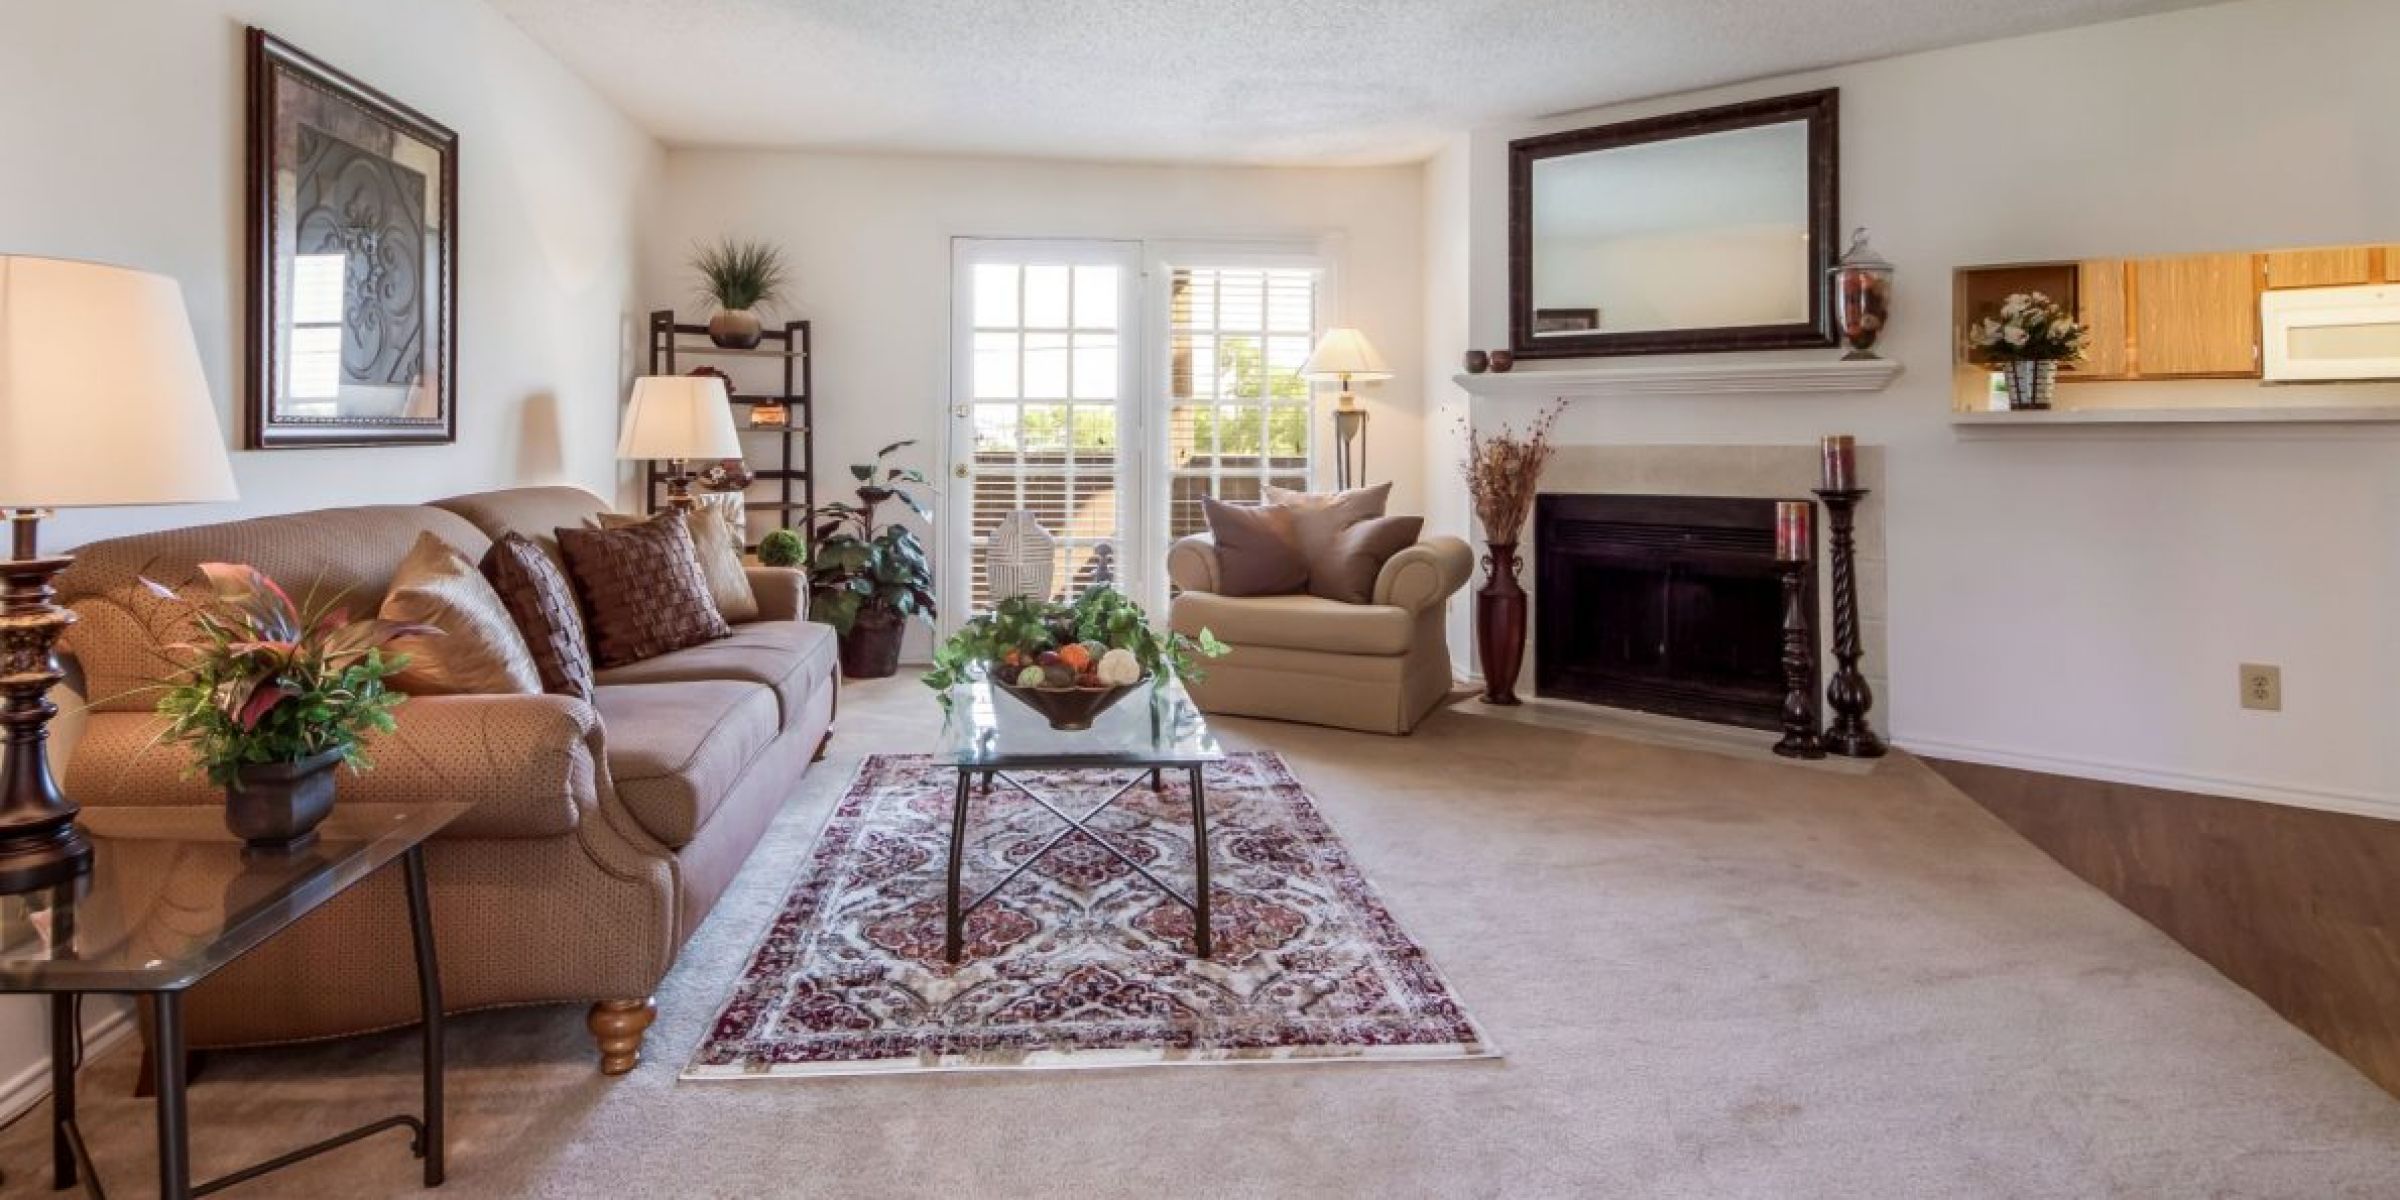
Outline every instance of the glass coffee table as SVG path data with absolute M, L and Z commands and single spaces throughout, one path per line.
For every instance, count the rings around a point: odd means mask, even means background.
M 1195 943 L 1201 959 L 1212 956 L 1205 767 L 1226 757 L 1205 719 L 1177 681 L 1141 685 L 1079 732 L 1054 730 L 1032 709 L 978 679 L 955 688 L 934 759 L 958 772 L 947 863 L 945 957 L 953 965 L 961 960 L 966 917 L 1078 832 L 1194 914 Z M 1167 769 L 1187 773 L 1194 843 L 1195 890 L 1189 897 L 1114 844 L 1088 823 L 1144 781 L 1157 790 Z M 962 876 L 970 796 L 978 779 L 986 792 L 998 781 L 1018 791 L 1067 825 L 974 899 L 962 904 Z M 1021 771 L 1130 772 L 1130 778 L 1078 817 L 1041 792 Z
M 470 808 L 466 804 L 337 805 L 311 842 L 288 851 L 251 851 L 227 831 L 219 806 L 85 808 L 79 821 L 95 847 L 93 871 L 81 878 L 37 891 L 0 896 L 0 994 L 41 994 L 50 998 L 53 1186 L 102 1195 L 76 1119 L 76 1071 L 81 1062 L 80 998 L 94 993 L 146 996 L 153 1008 L 159 1194 L 172 1200 L 211 1193 L 388 1129 L 409 1129 L 427 1187 L 440 1185 L 444 1174 L 442 1005 L 423 859 L 423 842 Z M 420 1114 L 390 1116 L 196 1186 L 189 1175 L 183 997 L 187 990 L 370 876 L 396 863 L 402 870 L 421 1009 L 423 1088 Z

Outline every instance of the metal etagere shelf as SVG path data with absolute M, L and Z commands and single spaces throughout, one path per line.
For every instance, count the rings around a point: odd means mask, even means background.
M 750 527 L 742 534 L 752 548 L 767 529 L 805 526 L 805 514 L 815 507 L 813 381 L 810 322 L 797 320 L 764 332 L 758 348 L 725 349 L 708 340 L 706 325 L 678 323 L 671 309 L 649 314 L 649 374 L 672 375 L 687 370 L 686 360 L 723 359 L 780 364 L 779 391 L 755 392 L 747 390 L 767 372 L 754 372 L 748 379 L 738 365 L 727 372 L 734 377 L 735 422 L 748 447 L 752 438 L 774 438 L 773 454 L 745 454 L 755 479 L 744 499 Z M 662 463 L 646 467 L 646 511 L 656 512 L 663 506 L 668 481 Z M 756 409 L 768 406 L 785 407 L 790 417 L 783 427 L 753 425 Z M 691 464 L 695 471 L 708 464 Z

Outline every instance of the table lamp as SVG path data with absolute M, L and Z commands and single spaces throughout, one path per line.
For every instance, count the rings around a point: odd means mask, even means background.
M 680 511 L 694 506 L 687 465 L 691 460 L 740 458 L 743 453 L 731 413 L 730 398 L 722 380 L 711 376 L 647 376 L 636 379 L 616 455 L 619 460 L 667 460 L 668 503 Z
M 1313 383 L 1338 382 L 1341 387 L 1333 417 L 1337 444 L 1337 486 L 1346 489 L 1353 486 L 1352 451 L 1355 446 L 1357 463 L 1356 475 L 1362 482 L 1366 465 L 1364 432 L 1367 414 L 1356 406 L 1351 383 L 1390 379 L 1393 375 L 1372 345 L 1359 330 L 1337 327 L 1327 331 L 1299 370 L 1303 378 Z
M 46 695 L 63 677 L 55 656 L 55 643 L 76 617 L 56 603 L 52 580 L 72 560 L 39 553 L 38 524 L 55 508 L 223 502 L 237 498 L 231 467 L 178 282 L 164 276 L 106 265 L 0 254 L 0 508 L 11 529 L 9 555 L 0 565 L 0 725 L 5 731 L 5 767 L 0 769 L 0 892 L 23 892 L 68 881 L 88 870 L 93 850 L 76 823 L 77 807 L 56 785 L 47 761 L 47 724 L 57 711 Z

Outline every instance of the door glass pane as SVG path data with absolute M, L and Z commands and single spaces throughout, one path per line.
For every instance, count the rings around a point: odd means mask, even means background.
M 974 336 L 973 391 L 976 399 L 1012 399 L 1018 395 L 1018 335 L 1012 332 L 978 332 Z
M 1066 449 L 1067 406 L 1060 404 L 1028 404 L 1023 407 L 1020 423 L 1021 448 L 1031 466 L 1037 460 L 1051 466 L 1056 466 L 1056 457 Z
M 1029 265 L 1025 267 L 1024 327 L 1064 329 L 1069 323 L 1070 268 L 1062 265 Z
M 973 302 L 973 321 L 978 328 L 1004 328 L 1018 324 L 1018 267 L 1012 264 L 985 264 L 976 264 L 972 272 Z
M 1118 268 L 1105 266 L 1075 267 L 1073 274 L 1073 323 L 1076 328 L 1092 330 L 1114 330 L 1118 328 Z
M 995 454 L 1002 462 L 1012 458 L 1018 447 L 1017 406 L 1013 404 L 978 403 L 974 407 L 974 451 L 979 460 Z
M 1023 395 L 1030 399 L 1064 399 L 1068 397 L 1068 335 L 1064 333 L 1027 332 L 1024 336 L 1024 376 L 1022 381 Z

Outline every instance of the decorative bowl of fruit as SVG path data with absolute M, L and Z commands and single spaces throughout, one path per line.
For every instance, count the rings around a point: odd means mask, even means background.
M 1015 596 L 1001 600 L 991 612 L 973 617 L 934 652 L 935 667 L 924 678 L 946 709 L 957 686 L 979 676 L 1043 716 L 1054 730 L 1089 730 L 1094 720 L 1130 692 L 1160 676 L 1199 678 L 1198 660 L 1223 655 L 1227 649 L 1205 630 L 1197 638 L 1154 630 L 1142 608 L 1109 587 L 1097 587 L 1068 604 Z

